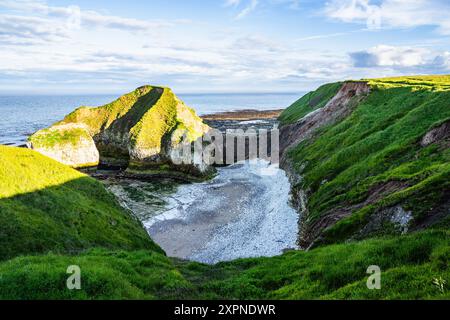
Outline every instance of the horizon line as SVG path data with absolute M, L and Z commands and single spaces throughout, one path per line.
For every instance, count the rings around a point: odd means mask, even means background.
M 187 91 L 175 92 L 176 95 L 199 95 L 197 96 L 206 95 L 266 95 L 275 94 L 280 95 L 299 94 L 311 91 L 312 90 L 301 90 L 297 91 L 248 91 L 243 92 L 237 91 L 211 92 L 191 92 Z M 13 92 L 9 93 L 0 91 L 0 97 L 16 96 L 56 96 L 54 97 L 63 96 L 78 96 L 82 95 L 87 96 L 101 96 L 116 95 L 120 96 L 126 94 L 127 92 L 120 93 L 116 92 L 102 92 L 98 93 L 86 92 L 69 92 L 61 93 L 37 92 L 25 92 Z

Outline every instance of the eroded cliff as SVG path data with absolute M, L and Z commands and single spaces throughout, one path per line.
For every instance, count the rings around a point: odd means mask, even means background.
M 353 81 L 331 85 L 321 87 L 308 98 L 303 98 L 285 111 L 281 116 L 281 163 L 291 177 L 294 201 L 300 212 L 300 245 L 304 248 L 322 244 L 389 234 L 399 234 L 435 225 L 448 225 L 450 213 L 449 199 L 450 157 L 449 147 L 450 91 L 450 76 L 429 76 Z M 335 89 L 334 97 L 329 93 Z
M 37 132 L 29 138 L 29 147 L 62 163 L 75 167 L 95 166 L 99 164 L 111 166 L 116 166 L 143 169 L 156 172 L 167 168 L 185 171 L 191 174 L 202 174 L 207 168 L 200 166 L 173 166 L 170 155 L 172 150 L 179 146 L 184 135 L 190 143 L 201 137 L 210 129 L 207 125 L 168 88 L 143 86 L 107 105 L 96 108 L 82 107 L 69 114 L 65 119 L 49 128 Z

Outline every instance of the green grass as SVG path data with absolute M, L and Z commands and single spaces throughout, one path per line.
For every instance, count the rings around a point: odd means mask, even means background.
M 325 232 L 327 242 L 341 241 L 348 238 L 366 224 L 371 214 L 384 208 L 399 204 L 406 210 L 412 210 L 416 224 L 425 217 L 431 209 L 448 200 L 448 195 L 450 176 L 450 152 L 444 140 L 424 148 L 420 146 L 420 140 L 431 129 L 450 119 L 450 89 L 443 90 L 450 76 L 439 77 L 435 87 L 429 84 L 432 78 L 427 77 L 421 82 L 423 87 L 417 87 L 419 79 L 415 76 L 412 86 L 407 84 L 413 81 L 409 78 L 401 78 L 393 80 L 371 80 L 370 83 L 378 83 L 366 99 L 361 102 L 350 116 L 338 123 L 320 129 L 315 138 L 303 142 L 291 150 L 289 155 L 297 171 L 304 179 L 295 188 L 307 190 L 309 196 L 307 225 L 311 225 L 318 219 L 334 213 L 337 209 L 346 208 L 363 203 L 378 187 L 394 182 L 403 184 L 404 188 L 395 190 L 382 195 L 374 202 L 350 211 L 351 215 Z M 381 87 L 380 83 L 397 84 Z M 423 83 L 428 83 L 426 88 Z
M 209 129 L 196 114 L 181 101 L 175 95 L 169 88 L 144 86 L 124 95 L 110 104 L 95 108 L 83 107 L 79 108 L 51 127 L 37 132 L 28 139 L 35 149 L 56 147 L 76 148 L 81 139 L 94 139 L 96 145 L 102 159 L 125 161 L 139 154 L 137 161 L 143 161 L 142 157 L 150 158 L 164 151 L 162 147 L 171 137 L 172 133 L 176 133 L 173 139 L 178 140 L 185 131 L 190 142 L 195 141 Z
M 86 300 L 97 299 L 154 299 L 160 297 L 171 297 L 189 289 L 190 285 L 173 265 L 172 261 L 160 253 L 149 251 L 109 251 L 96 249 L 74 256 L 65 256 L 53 254 L 30 257 L 22 257 L 2 263 L 0 267 L 0 299 L 82 299 Z M 68 290 L 66 286 L 67 274 L 67 268 L 72 265 L 80 266 L 82 290 Z
M 335 96 L 341 87 L 342 83 L 330 83 L 322 86 L 315 91 L 308 93 L 282 112 L 279 118 L 282 125 L 290 124 L 302 118 L 313 111 L 323 107 Z
M 145 251 L 126 252 L 122 251 L 91 250 L 76 256 L 50 254 L 39 256 L 17 258 L 0 264 L 0 299 L 227 299 L 446 299 L 450 298 L 449 283 L 450 232 L 435 230 L 399 237 L 368 240 L 357 243 L 327 246 L 306 252 L 290 252 L 278 257 L 245 259 L 220 264 L 213 266 L 170 259 L 158 253 Z M 81 269 L 81 290 L 69 291 L 65 286 L 67 277 L 66 270 L 69 265 L 78 265 Z M 378 265 L 381 269 L 381 290 L 368 290 L 366 286 L 368 275 L 365 270 L 371 265 Z M 432 280 L 441 277 L 447 282 L 442 293 Z
M 31 150 L 0 146 L 0 216 L 0 260 L 14 257 L 18 255 L 45 252 L 76 252 L 93 247 L 101 247 L 113 249 L 148 249 L 161 251 L 150 239 L 140 223 L 118 204 L 113 195 L 106 191 L 100 182 Z
M 122 96 L 116 100 L 106 105 L 94 108 L 84 107 L 79 108 L 64 118 L 59 124 L 81 123 L 86 125 L 89 129 L 91 135 L 94 136 L 102 130 L 115 126 L 129 129 L 138 122 L 144 113 L 158 100 L 161 95 L 163 88 L 148 86 L 143 86 Z
M 75 148 L 82 138 L 84 140 L 92 138 L 85 129 L 78 127 L 72 127 L 70 128 L 57 128 L 41 130 L 36 134 L 32 136 L 29 140 L 35 148 L 51 148 L 59 146 L 69 145 Z
M 214 266 L 168 258 L 149 238 L 141 224 L 122 208 L 100 183 L 76 171 L 29 150 L 0 146 L 0 299 L 450 299 L 450 236 L 448 215 L 428 230 L 402 235 L 393 235 L 389 225 L 378 233 L 365 235 L 376 238 L 349 242 L 377 211 L 399 204 L 412 212 L 416 224 L 447 201 L 450 188 L 450 152 L 446 141 L 439 141 L 426 147 L 420 147 L 420 141 L 425 133 L 450 119 L 448 76 L 431 76 L 367 80 L 373 90 L 354 110 L 351 115 L 338 123 L 320 129 L 313 139 L 303 142 L 289 153 L 297 171 L 303 176 L 302 182 L 294 188 L 303 188 L 309 195 L 307 225 L 338 210 L 355 206 L 345 218 L 323 232 L 322 246 L 309 251 L 292 251 L 278 257 L 244 259 L 218 264 Z M 310 112 L 325 105 L 339 89 L 342 84 L 330 84 L 300 100 L 281 116 L 284 123 L 294 122 Z M 67 268 L 70 264 L 81 267 L 81 290 L 71 291 L 66 288 Z M 373 264 L 381 267 L 381 290 L 368 290 L 366 269 Z M 397 183 L 404 187 L 384 193 L 374 202 L 363 204 L 376 189 L 389 183 Z M 439 277 L 445 281 L 444 291 L 432 282 Z M 180 122 L 176 119 L 170 126 Z M 132 95 L 123 99 L 134 99 Z
M 408 87 L 412 88 L 415 90 L 427 90 L 442 91 L 446 91 L 450 90 L 450 75 L 432 75 L 428 76 L 414 76 L 398 77 L 375 79 L 370 79 L 366 80 L 372 87 L 379 88 Z

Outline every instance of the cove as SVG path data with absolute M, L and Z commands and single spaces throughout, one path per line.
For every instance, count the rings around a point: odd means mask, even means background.
M 244 162 L 218 169 L 218 175 L 213 180 L 202 183 L 186 184 L 174 186 L 171 182 L 166 181 L 157 187 L 151 182 L 109 182 L 109 189 L 118 197 L 122 204 L 130 209 L 141 219 L 153 240 L 165 250 L 168 256 L 211 264 L 247 257 L 273 256 L 282 254 L 284 250 L 297 248 L 298 224 L 298 214 L 290 205 L 290 184 L 284 171 L 262 160 Z

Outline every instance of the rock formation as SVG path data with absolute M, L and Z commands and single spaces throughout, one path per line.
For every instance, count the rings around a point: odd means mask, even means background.
M 72 167 L 84 167 L 101 165 L 148 169 L 155 171 L 170 169 L 180 169 L 190 174 L 201 174 L 208 169 L 204 166 L 174 166 L 170 156 L 173 149 L 179 147 L 184 137 L 190 143 L 203 136 L 209 129 L 195 113 L 195 111 L 186 106 L 169 88 L 143 86 L 107 105 L 95 108 L 83 107 L 79 108 L 51 127 L 37 132 L 29 138 L 29 147 L 47 156 Z

